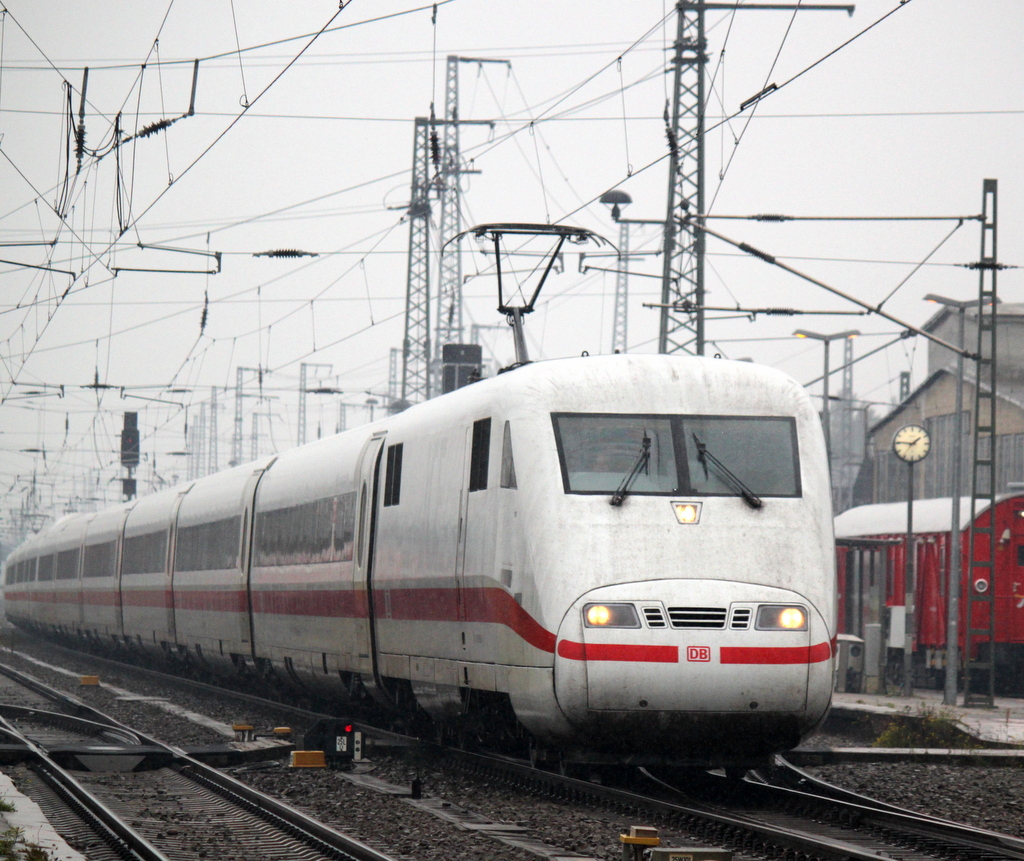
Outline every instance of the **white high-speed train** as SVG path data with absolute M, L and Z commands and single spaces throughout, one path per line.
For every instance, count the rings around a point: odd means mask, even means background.
M 346 697 L 368 693 L 400 712 L 427 714 L 441 725 L 516 731 L 566 758 L 743 766 L 795 745 L 824 719 L 831 699 L 836 596 L 830 491 L 821 423 L 804 389 L 784 374 L 748 363 L 691 357 L 618 355 L 537 362 L 476 383 L 375 423 L 97 513 L 68 515 L 21 546 L 6 561 L 7 617 L 18 626 L 128 651 L 148 651 L 230 672 L 267 673 L 301 686 Z

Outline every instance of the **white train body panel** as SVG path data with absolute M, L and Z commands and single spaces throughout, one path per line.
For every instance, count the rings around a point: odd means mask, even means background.
M 247 558 L 254 489 L 272 457 L 196 480 L 181 498 L 177 511 L 171 585 L 176 644 L 206 663 L 232 663 L 231 655 L 250 655 L 251 639 L 247 587 Z
M 33 618 L 38 624 L 74 629 L 81 620 L 80 591 L 80 577 L 82 546 L 89 522 L 94 515 L 82 517 L 67 516 L 56 523 L 49 536 L 45 555 L 41 555 L 37 563 L 37 579 L 41 600 L 37 601 Z
M 262 663 L 305 685 L 350 685 L 353 678 L 402 705 L 402 685 L 435 718 L 456 717 L 468 707 L 472 690 L 506 696 L 520 722 L 542 742 L 633 759 L 656 751 L 683 762 L 738 762 L 794 745 L 823 719 L 830 703 L 836 594 L 830 494 L 820 422 L 803 388 L 779 372 L 745 363 L 693 358 L 614 356 L 539 362 L 424 403 L 391 418 L 137 502 L 124 523 L 124 539 L 161 530 L 169 538 L 164 570 L 120 575 L 124 639 L 209 657 L 211 652 Z M 175 571 L 175 534 L 229 522 L 242 525 L 232 566 Z M 764 504 L 756 509 L 735 494 L 712 461 L 700 459 L 699 445 L 745 475 Z M 610 505 L 610 496 L 636 461 L 644 435 L 651 455 L 620 506 Z M 609 606 L 632 624 L 589 625 L 586 614 L 591 605 Z M 22 584 L 8 584 L 9 615 L 28 622 Z M 801 624 L 789 631 L 770 622 L 783 607 L 799 609 Z M 680 522 L 674 502 L 700 508 L 697 523 Z M 76 607 L 67 606 L 64 625 L 82 625 Z
M 182 498 L 188 491 L 188 485 L 140 498 L 129 512 L 124 525 L 120 586 L 124 634 L 145 649 L 156 652 L 164 651 L 176 642 L 171 572 L 174 521 Z
M 79 623 L 82 630 L 107 641 L 122 636 L 122 622 L 119 577 L 124 525 L 132 505 L 127 504 L 97 513 L 88 523 L 83 556 L 80 605 L 81 611 Z
M 365 586 L 359 582 L 354 560 L 356 499 L 359 486 L 358 467 L 370 434 L 364 428 L 283 453 L 261 479 L 257 492 L 251 579 L 252 623 L 256 657 L 282 667 L 290 674 L 336 684 L 339 672 L 372 672 Z M 301 529 L 302 540 L 291 542 L 290 535 Z

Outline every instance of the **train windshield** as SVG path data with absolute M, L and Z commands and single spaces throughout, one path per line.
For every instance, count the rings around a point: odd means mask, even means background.
M 614 494 L 635 464 L 647 438 L 649 445 L 647 465 L 630 484 L 629 494 L 724 496 L 737 495 L 725 475 L 706 457 L 701 457 L 702 448 L 759 497 L 798 497 L 801 491 L 795 421 L 792 417 L 741 417 L 733 416 L 554 413 L 552 418 L 558 449 L 565 493 Z

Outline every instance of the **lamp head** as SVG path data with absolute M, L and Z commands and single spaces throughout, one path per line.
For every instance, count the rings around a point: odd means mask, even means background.
M 600 199 L 600 203 L 611 206 L 611 213 L 613 220 L 617 221 L 621 215 L 621 208 L 632 203 L 632 199 L 629 194 L 619 189 L 611 189 L 603 194 Z

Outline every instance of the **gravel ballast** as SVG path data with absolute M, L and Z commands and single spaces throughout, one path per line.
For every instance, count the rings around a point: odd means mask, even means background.
M 352 783 L 342 772 L 287 768 L 285 763 L 267 764 L 268 768 L 236 770 L 236 776 L 300 808 L 340 830 L 396 856 L 427 861 L 457 858 L 525 861 L 537 855 L 497 841 L 480 832 L 459 827 L 417 807 L 405 797 L 383 793 Z M 542 799 L 476 775 L 467 775 L 445 762 L 394 749 L 371 749 L 372 762 L 362 770 L 399 787 L 409 787 L 415 777 L 420 779 L 424 795 L 439 798 L 457 807 L 524 829 L 523 833 L 570 854 L 611 861 L 621 858 L 618 834 L 633 824 L 657 824 L 629 821 L 614 813 L 569 802 Z M 1024 774 L 1018 768 L 990 768 L 966 766 L 865 764 L 821 767 L 807 770 L 831 783 L 907 808 L 1024 838 Z M 174 745 L 185 746 L 224 743 L 223 736 L 162 711 L 145 702 L 120 700 L 101 689 L 88 692 L 78 687 L 76 679 L 3 655 L 3 659 L 55 686 L 72 692 L 122 721 Z M 212 693 L 187 692 L 125 672 L 102 671 L 101 680 L 143 695 L 165 697 L 184 707 L 228 723 L 243 720 L 264 731 L 296 720 L 270 707 L 246 706 Z M 45 661 L 84 674 L 96 672 L 87 655 L 73 655 L 26 638 L 18 647 Z M 863 740 L 824 734 L 807 740 L 807 746 L 863 746 Z M 687 836 L 666 830 L 662 835 L 668 844 L 687 843 Z

